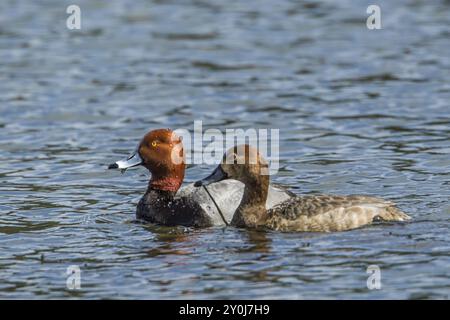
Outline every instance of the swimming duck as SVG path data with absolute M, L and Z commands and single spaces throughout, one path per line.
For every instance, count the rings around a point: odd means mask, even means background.
M 125 159 L 109 165 L 108 169 L 119 169 L 123 171 L 133 167 L 143 166 L 149 170 L 151 175 L 147 190 L 137 205 L 136 214 L 137 219 L 165 225 L 178 225 L 200 227 L 228 225 L 231 220 L 244 192 L 244 185 L 236 180 L 223 181 L 216 185 L 205 188 L 197 188 L 190 184 L 181 188 L 185 173 L 185 158 L 182 139 L 169 129 L 158 129 L 149 132 L 145 135 L 131 155 Z M 294 195 L 280 186 L 270 185 L 266 205 L 270 208 Z
M 394 203 L 378 198 L 360 195 L 341 196 L 333 195 L 299 196 L 292 197 L 267 210 L 264 205 L 266 200 L 269 182 L 268 167 L 266 162 L 261 156 L 256 149 L 248 145 L 242 145 L 231 148 L 226 152 L 220 165 L 206 178 L 195 183 L 196 186 L 203 186 L 227 179 L 235 179 L 241 181 L 245 186 L 244 194 L 230 224 L 237 227 L 254 228 L 265 228 L 282 231 L 325 232 L 344 231 L 370 224 L 374 221 L 403 221 L 411 219 L 408 215 L 396 208 Z

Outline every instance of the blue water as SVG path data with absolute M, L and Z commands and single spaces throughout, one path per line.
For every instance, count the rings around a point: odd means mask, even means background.
M 448 299 L 450 294 L 450 115 L 450 1 L 377 1 L 382 13 L 382 30 L 366 29 L 366 8 L 372 1 L 306 1 L 268 0 L 255 3 L 240 1 L 77 1 L 82 11 L 82 30 L 67 30 L 65 10 L 71 1 L 22 1 L 4 0 L 0 2 L 0 298 L 72 298 L 201 299 L 205 298 L 368 299 Z M 194 120 L 203 120 L 203 128 L 280 128 L 280 172 L 271 180 L 291 186 L 296 193 L 369 194 L 396 201 L 401 209 L 413 216 L 412 223 L 376 225 L 352 231 L 330 234 L 258 232 L 227 228 L 171 228 L 133 223 L 135 206 L 145 190 L 149 176 L 142 168 L 122 174 L 106 170 L 106 165 L 127 155 L 147 130 L 163 127 L 192 129 Z M 74 264 L 81 269 L 81 290 L 68 290 L 66 268 Z M 368 265 L 381 267 L 381 290 L 367 289 Z M 192 166 L 186 173 L 187 183 L 209 174 L 211 165 Z

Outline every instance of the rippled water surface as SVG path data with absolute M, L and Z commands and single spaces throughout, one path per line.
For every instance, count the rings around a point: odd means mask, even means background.
M 68 30 L 65 26 L 69 1 L 0 1 L 0 298 L 286 298 L 290 299 L 313 298 L 450 298 L 450 202 L 450 1 L 378 1 L 382 11 L 382 31 L 366 29 L 366 8 L 372 1 L 306 1 L 268 0 L 255 3 L 247 1 L 112 1 L 77 1 L 82 11 L 82 30 Z M 142 168 L 122 174 L 105 170 L 105 165 L 128 154 L 147 130 L 163 127 L 192 128 L 194 120 L 202 120 L 204 128 L 280 128 L 281 170 L 272 180 L 291 186 L 296 193 L 372 194 L 396 201 L 414 220 L 410 223 L 377 225 L 347 232 L 329 234 L 257 232 L 227 228 L 190 229 L 162 227 L 133 223 L 136 203 L 145 190 L 149 176 Z M 66 290 L 66 268 L 77 264 L 81 270 L 81 291 Z M 367 290 L 367 266 L 378 265 L 381 269 L 382 290 Z M 191 166 L 185 179 L 188 183 L 209 173 L 211 166 Z

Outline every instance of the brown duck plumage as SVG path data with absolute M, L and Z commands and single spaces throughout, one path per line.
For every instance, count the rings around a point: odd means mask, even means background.
M 266 162 L 255 149 L 247 145 L 242 145 L 230 149 L 224 156 L 223 161 L 210 177 L 198 182 L 198 184 L 206 184 L 226 178 L 239 180 L 245 184 L 244 195 L 238 208 L 232 220 L 232 224 L 238 227 L 257 228 L 267 228 L 275 230 L 288 231 L 328 232 L 349 230 L 370 224 L 375 221 L 401 221 L 410 220 L 409 216 L 398 209 L 393 202 L 373 197 L 358 195 L 342 196 L 328 195 L 306 196 L 296 196 L 286 200 L 270 209 L 266 210 L 264 204 L 266 200 L 269 180 Z M 215 180 L 210 178 L 215 175 Z
M 149 132 L 145 135 L 131 155 L 124 160 L 118 161 L 110 165 L 109 168 L 124 170 L 132 167 L 143 166 L 148 169 L 151 174 L 151 178 L 146 192 L 139 202 L 136 209 L 136 215 L 138 219 L 165 225 L 178 225 L 202 227 L 226 225 L 230 222 L 244 192 L 244 185 L 234 180 L 224 181 L 208 188 L 208 192 L 203 188 L 196 188 L 191 184 L 181 187 L 185 173 L 185 163 L 182 139 L 169 129 L 157 129 Z M 268 209 L 288 198 L 292 195 L 282 188 L 275 186 L 269 186 L 269 194 L 266 204 Z M 209 195 L 213 197 L 214 203 Z

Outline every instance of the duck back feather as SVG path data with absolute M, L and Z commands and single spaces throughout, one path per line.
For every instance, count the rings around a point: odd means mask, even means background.
M 371 223 L 378 220 L 385 221 L 405 221 L 410 219 L 410 217 L 398 209 L 393 202 L 374 197 L 356 195 L 348 196 L 318 195 L 316 196 L 301 196 L 293 197 L 276 206 L 268 211 L 269 217 L 266 225 L 271 229 L 283 231 L 328 232 L 348 230 L 360 227 Z
M 244 190 L 244 184 L 236 180 L 225 180 L 206 187 L 207 191 L 202 187 L 196 187 L 191 183 L 180 188 L 176 194 L 169 197 L 165 197 L 163 192 L 149 191 L 142 197 L 137 206 L 136 214 L 137 218 L 143 220 L 164 225 L 178 225 L 198 227 L 224 226 L 230 224 L 234 214 L 243 196 Z M 295 195 L 279 185 L 271 185 L 269 188 L 268 197 L 266 203 L 266 208 L 269 209 Z
M 242 199 L 244 191 L 244 184 L 236 180 L 224 180 L 210 185 L 206 187 L 216 204 L 213 201 L 203 187 L 195 187 L 192 183 L 181 188 L 177 193 L 175 198 L 182 197 L 188 197 L 202 208 L 203 214 L 208 217 L 211 226 L 218 226 L 230 224 L 234 214 Z M 279 204 L 280 204 L 296 195 L 280 185 L 274 184 L 269 186 L 268 195 L 265 208 L 270 209 Z M 220 212 L 217 208 L 218 205 Z

